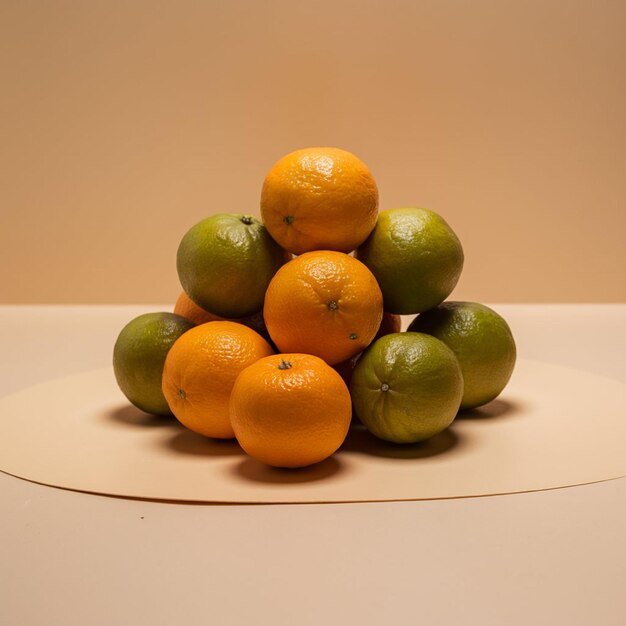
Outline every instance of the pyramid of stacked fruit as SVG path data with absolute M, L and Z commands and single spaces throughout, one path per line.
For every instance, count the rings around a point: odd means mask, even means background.
M 515 343 L 506 321 L 493 310 L 478 303 L 445 301 L 458 282 L 464 259 L 461 242 L 439 214 L 423 208 L 397 208 L 378 212 L 378 188 L 368 167 L 353 154 L 336 148 L 308 148 L 285 155 L 270 169 L 261 191 L 261 221 L 252 215 L 223 213 L 210 216 L 189 229 L 178 247 L 177 268 L 183 290 L 172 313 L 150 313 L 137 317 L 123 328 L 114 347 L 114 369 L 119 386 L 131 403 L 149 413 L 174 415 L 185 427 L 208 438 L 236 438 L 245 452 L 265 463 L 280 467 L 301 467 L 326 459 L 342 445 L 354 416 L 377 437 L 398 444 L 414 443 L 435 436 L 450 425 L 460 410 L 475 408 L 494 399 L 509 381 L 515 362 Z M 401 315 L 418 315 L 402 333 Z

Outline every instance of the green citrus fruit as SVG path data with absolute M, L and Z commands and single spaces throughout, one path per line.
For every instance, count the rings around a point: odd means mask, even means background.
M 218 214 L 205 219 L 192 227 L 181 240 L 177 255 L 177 268 L 180 281 L 184 290 L 197 305 L 217 315 L 228 318 L 244 317 L 255 313 L 263 308 L 265 291 L 273 275 L 287 259 L 286 253 L 270 236 L 260 221 L 254 217 L 237 214 Z
M 483 405 L 497 397 L 509 381 L 516 361 L 516 346 L 510 328 L 505 320 L 497 313 L 488 307 L 478 303 L 450 301 L 442 304 L 436 308 L 420 314 L 410 325 L 408 330 L 433 335 L 447 344 L 455 353 L 459 361 L 464 379 L 464 392 L 461 408 L 466 409 Z
M 396 443 L 412 443 L 429 438 L 442 431 L 452 423 L 458 411 L 463 391 L 463 381 L 459 364 L 453 352 L 442 342 L 428 335 L 416 333 L 394 333 L 378 339 L 366 350 L 358 361 L 352 375 L 350 386 L 354 410 L 357 416 L 373 434 L 382 439 Z
M 163 312 L 140 315 L 125 326 L 120 333 L 114 347 L 113 358 L 114 371 L 119 387 L 130 402 L 145 412 L 160 415 L 170 415 L 171 413 L 162 391 L 162 376 L 165 359 L 170 348 L 181 335 L 194 326 L 192 322 L 176 314 Z
M 363 245 L 357 249 L 355 256 L 369 268 L 376 278 L 383 293 L 385 310 L 391 313 L 404 314 L 414 314 L 433 308 L 445 300 L 456 286 L 463 267 L 464 256 L 460 241 L 445 220 L 435 212 L 421 208 L 398 208 L 381 211 L 375 228 Z

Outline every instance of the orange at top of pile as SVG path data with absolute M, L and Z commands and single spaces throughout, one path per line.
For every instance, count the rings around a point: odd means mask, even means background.
M 325 147 L 298 150 L 283 157 L 271 168 L 265 179 L 261 194 L 261 214 L 263 222 L 274 240 L 287 251 L 296 254 L 318 250 L 332 250 L 349 253 L 364 242 L 376 224 L 378 208 L 378 189 L 371 172 L 365 164 L 352 153 L 336 148 Z

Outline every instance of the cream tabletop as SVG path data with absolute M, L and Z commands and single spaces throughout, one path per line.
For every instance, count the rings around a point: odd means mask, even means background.
M 626 479 L 528 494 L 430 501 L 351 504 L 246 506 L 168 504 L 97 496 L 42 486 L 0 473 L 0 513 L 2 517 L 0 623 L 8 626 L 146 624 L 370 624 L 485 625 L 552 624 L 617 626 L 626 623 Z M 0 368 L 0 396 L 46 380 L 108 365 L 115 337 L 125 322 L 142 312 L 169 308 L 156 306 L 0 306 L 0 342 L 4 356 Z M 493 305 L 513 327 L 520 357 L 565 365 L 626 381 L 626 305 L 525 305 Z

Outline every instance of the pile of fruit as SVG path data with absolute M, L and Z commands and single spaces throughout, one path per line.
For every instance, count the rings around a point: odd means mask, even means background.
M 506 321 L 494 311 L 479 303 L 445 302 L 459 280 L 464 259 L 461 243 L 446 221 L 432 210 L 404 207 L 378 212 L 378 188 L 368 167 L 352 153 L 334 148 L 309 148 L 287 154 L 271 168 L 262 186 L 261 220 L 246 214 L 217 214 L 199 222 L 185 234 L 178 248 L 177 269 L 183 290 L 172 313 L 141 314 L 124 327 L 115 343 L 113 365 L 119 386 L 130 402 L 144 411 L 161 415 L 172 414 L 186 427 L 208 438 L 236 438 L 246 454 L 275 467 L 301 467 L 322 461 L 341 447 L 354 418 L 379 438 L 399 444 L 416 443 L 446 430 L 459 411 L 487 404 L 501 392 L 512 374 L 516 356 L 515 343 Z M 401 314 L 417 315 L 405 332 L 400 332 Z

